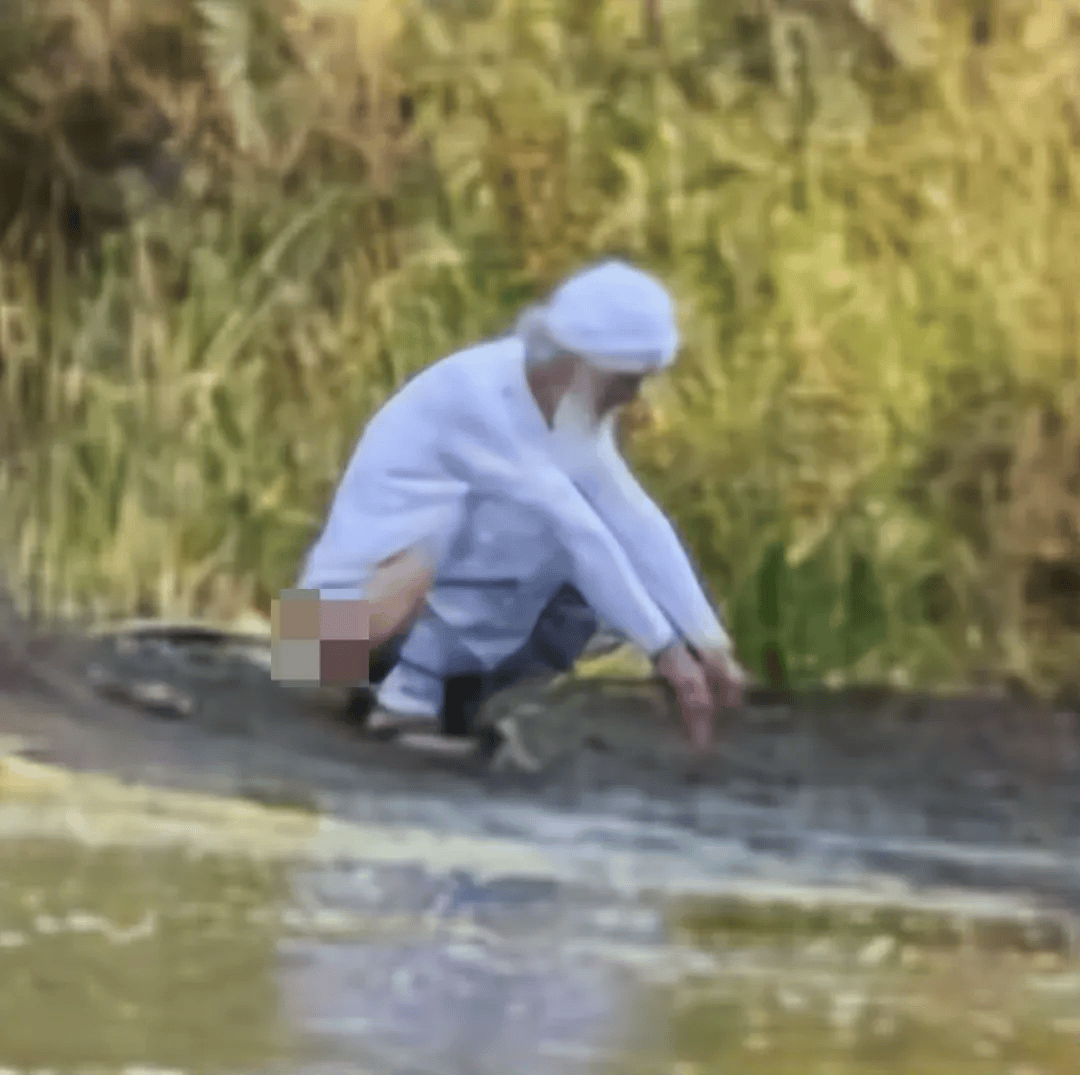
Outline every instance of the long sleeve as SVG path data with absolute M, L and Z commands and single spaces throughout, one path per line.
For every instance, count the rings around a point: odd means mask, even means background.
M 676 641 L 677 635 L 669 619 L 651 595 L 620 542 L 581 494 L 563 474 L 552 467 L 553 473 L 544 485 L 552 518 L 562 545 L 570 555 L 575 585 L 595 611 L 602 619 L 622 632 L 648 654 L 655 655 Z
M 569 556 L 574 583 L 596 613 L 649 654 L 656 654 L 678 639 L 675 630 L 636 572 L 625 550 L 567 475 L 540 451 L 532 450 L 509 428 L 495 422 L 459 427 L 445 465 L 472 488 L 497 494 L 540 511 L 553 525 L 559 543 Z
M 587 461 L 574 475 L 574 482 L 625 550 L 632 565 L 648 591 L 687 641 L 704 645 L 727 645 L 730 639 L 705 595 L 686 550 L 669 519 L 640 486 L 618 451 L 610 424 L 598 442 L 595 458 Z

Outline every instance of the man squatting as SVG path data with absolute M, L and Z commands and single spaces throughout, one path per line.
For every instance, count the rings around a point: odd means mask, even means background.
M 665 288 L 651 276 L 620 261 L 609 261 L 570 277 L 544 305 L 526 310 L 513 335 L 454 353 L 422 371 L 396 393 L 369 422 L 342 477 L 323 530 L 308 554 L 299 586 L 320 591 L 320 599 L 366 599 L 371 646 L 392 646 L 397 660 L 377 688 L 367 730 L 385 738 L 406 731 L 439 731 L 447 685 L 457 676 L 479 677 L 483 696 L 529 677 L 567 670 L 603 622 L 650 654 L 657 674 L 670 684 L 693 744 L 708 744 L 715 709 L 740 703 L 744 680 L 730 643 L 668 518 L 640 487 L 620 455 L 615 438 L 616 410 L 635 399 L 645 378 L 671 366 L 679 345 L 674 303 Z

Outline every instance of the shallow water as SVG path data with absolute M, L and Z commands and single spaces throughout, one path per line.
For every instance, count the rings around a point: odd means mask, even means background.
M 381 1075 L 717 1075 L 735 1071 L 749 1075 L 1068 1075 L 1080 1070 L 1080 963 L 1056 952 L 982 951 L 958 937 L 907 934 L 878 919 L 744 921 L 705 897 L 690 904 L 514 875 L 513 863 L 487 884 L 461 871 L 436 872 L 406 865 L 279 863 L 179 848 L 92 848 L 70 839 L 11 836 L 0 847 L 0 1069 L 13 1072 L 154 1073 L 377 1073 Z

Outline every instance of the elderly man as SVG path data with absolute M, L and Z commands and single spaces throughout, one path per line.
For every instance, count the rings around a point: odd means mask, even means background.
M 657 673 L 671 684 L 693 743 L 708 743 L 715 708 L 738 703 L 744 680 L 732 647 L 670 522 L 634 479 L 617 450 L 613 426 L 617 408 L 635 399 L 644 378 L 670 366 L 678 348 L 673 300 L 655 278 L 620 261 L 608 261 L 572 277 L 559 287 L 546 305 L 527 311 L 514 335 L 456 353 L 425 369 L 388 401 L 367 426 L 336 492 L 325 527 L 308 556 L 300 584 L 323 597 L 365 597 L 372 645 L 395 641 L 396 663 L 379 685 L 367 728 L 380 736 L 440 728 L 449 686 L 464 676 L 480 683 L 482 696 L 525 677 L 570 668 L 603 620 L 651 656 Z

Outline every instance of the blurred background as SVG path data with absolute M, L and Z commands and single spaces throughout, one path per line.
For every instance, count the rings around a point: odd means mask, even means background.
M 0 528 L 5 570 L 50 613 L 195 616 L 226 622 L 268 613 L 271 596 L 290 584 L 364 421 L 413 372 L 455 349 L 508 330 L 518 310 L 586 260 L 618 253 L 661 273 L 678 295 L 686 344 L 675 373 L 627 418 L 625 446 L 642 479 L 690 541 L 729 616 L 745 661 L 766 681 L 960 684 L 989 674 L 1057 688 L 1080 669 L 1080 63 L 1080 2 L 1055 0 L 3 0 L 0 12 Z

